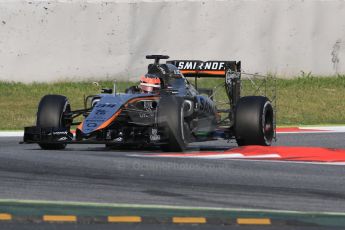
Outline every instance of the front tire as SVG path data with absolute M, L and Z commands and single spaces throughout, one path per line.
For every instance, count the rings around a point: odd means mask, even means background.
M 70 124 L 64 117 L 64 113 L 72 111 L 67 98 L 61 95 L 45 95 L 41 100 L 38 107 L 37 117 L 37 121 L 36 126 L 44 128 L 65 128 L 70 132 Z M 66 144 L 60 143 L 56 143 L 52 144 L 48 143 L 42 143 L 38 145 L 43 149 L 48 150 L 56 150 L 65 149 Z
M 185 124 L 184 119 L 184 99 L 180 97 L 166 96 L 161 98 L 159 102 L 158 113 L 158 123 L 161 128 L 165 129 L 165 132 L 168 136 L 168 143 L 160 146 L 162 150 L 168 152 L 184 152 L 186 148 L 188 143 L 187 139 L 188 135 L 188 129 Z
M 275 132 L 274 121 L 274 113 L 273 108 L 271 103 L 267 97 L 259 96 L 248 96 L 240 98 L 240 99 L 236 107 L 235 128 L 235 134 L 237 142 L 239 146 L 248 145 L 255 145 L 270 146 L 273 140 Z

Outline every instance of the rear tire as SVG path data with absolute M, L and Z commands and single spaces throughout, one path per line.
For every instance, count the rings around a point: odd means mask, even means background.
M 240 98 L 236 108 L 235 127 L 235 134 L 238 146 L 249 145 L 257 145 L 270 146 L 273 140 L 275 131 L 274 128 L 274 113 L 273 108 L 271 103 L 267 97 L 259 96 L 249 96 Z
M 66 112 L 70 112 L 71 108 L 67 98 L 61 95 L 45 95 L 41 100 L 38 107 L 37 118 L 37 126 L 44 128 L 65 128 L 70 132 L 70 126 L 64 118 L 63 115 Z M 66 144 L 61 143 L 55 144 L 44 143 L 39 145 L 42 149 L 49 150 L 56 150 L 65 149 Z
M 158 123 L 161 128 L 165 129 L 165 132 L 168 136 L 168 144 L 161 145 L 161 150 L 168 152 L 182 152 L 186 149 L 188 142 L 186 137 L 188 136 L 188 131 L 185 126 L 184 121 L 184 98 L 169 96 L 165 96 L 160 99 L 159 103 L 158 112 Z

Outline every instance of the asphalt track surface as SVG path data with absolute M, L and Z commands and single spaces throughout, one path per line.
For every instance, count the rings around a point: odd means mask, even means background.
M 243 160 L 221 160 L 132 157 L 133 154 L 148 154 L 161 152 L 155 149 L 139 150 L 110 150 L 101 145 L 69 145 L 66 150 L 58 151 L 50 151 L 40 150 L 37 145 L 19 145 L 20 137 L 0 137 L 0 199 L 75 201 L 110 203 L 152 204 L 215 207 L 269 209 L 326 212 L 345 212 L 345 166 L 286 162 L 278 162 Z M 326 134 L 280 134 L 275 145 L 294 146 L 319 146 L 333 148 L 345 148 L 345 133 L 328 133 Z M 216 141 L 193 145 L 189 150 L 194 151 L 198 149 L 202 151 L 221 150 L 236 147 L 236 143 L 228 143 L 224 141 Z

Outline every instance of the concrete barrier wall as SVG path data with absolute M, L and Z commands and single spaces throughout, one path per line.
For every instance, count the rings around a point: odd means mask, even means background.
M 298 74 L 302 71 L 323 75 L 339 73 L 345 74 L 345 1 L 277 1 L 273 0 L 261 1 L 172 1 L 84 1 L 49 1 L 0 1 L 0 80 L 9 80 L 26 82 L 39 81 L 56 81 L 66 79 L 114 78 L 135 79 L 144 72 L 149 61 L 145 60 L 145 54 L 167 54 L 174 58 L 205 60 L 209 59 L 242 60 L 244 71 L 264 73 L 270 72 L 289 77 Z

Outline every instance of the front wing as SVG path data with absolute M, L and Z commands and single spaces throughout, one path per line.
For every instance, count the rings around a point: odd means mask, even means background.
M 110 130 L 102 130 L 98 131 L 97 135 L 92 136 L 90 139 L 84 139 L 78 140 L 69 130 L 62 128 L 45 128 L 34 126 L 29 127 L 24 127 L 24 134 L 23 143 L 33 143 L 44 144 L 42 143 L 53 144 L 57 143 L 66 144 L 100 144 L 121 145 L 136 144 L 159 145 L 166 144 L 166 137 L 161 129 L 159 132 L 156 128 L 148 128 L 149 135 L 148 138 L 135 138 L 128 136 L 114 138 L 108 135 Z

